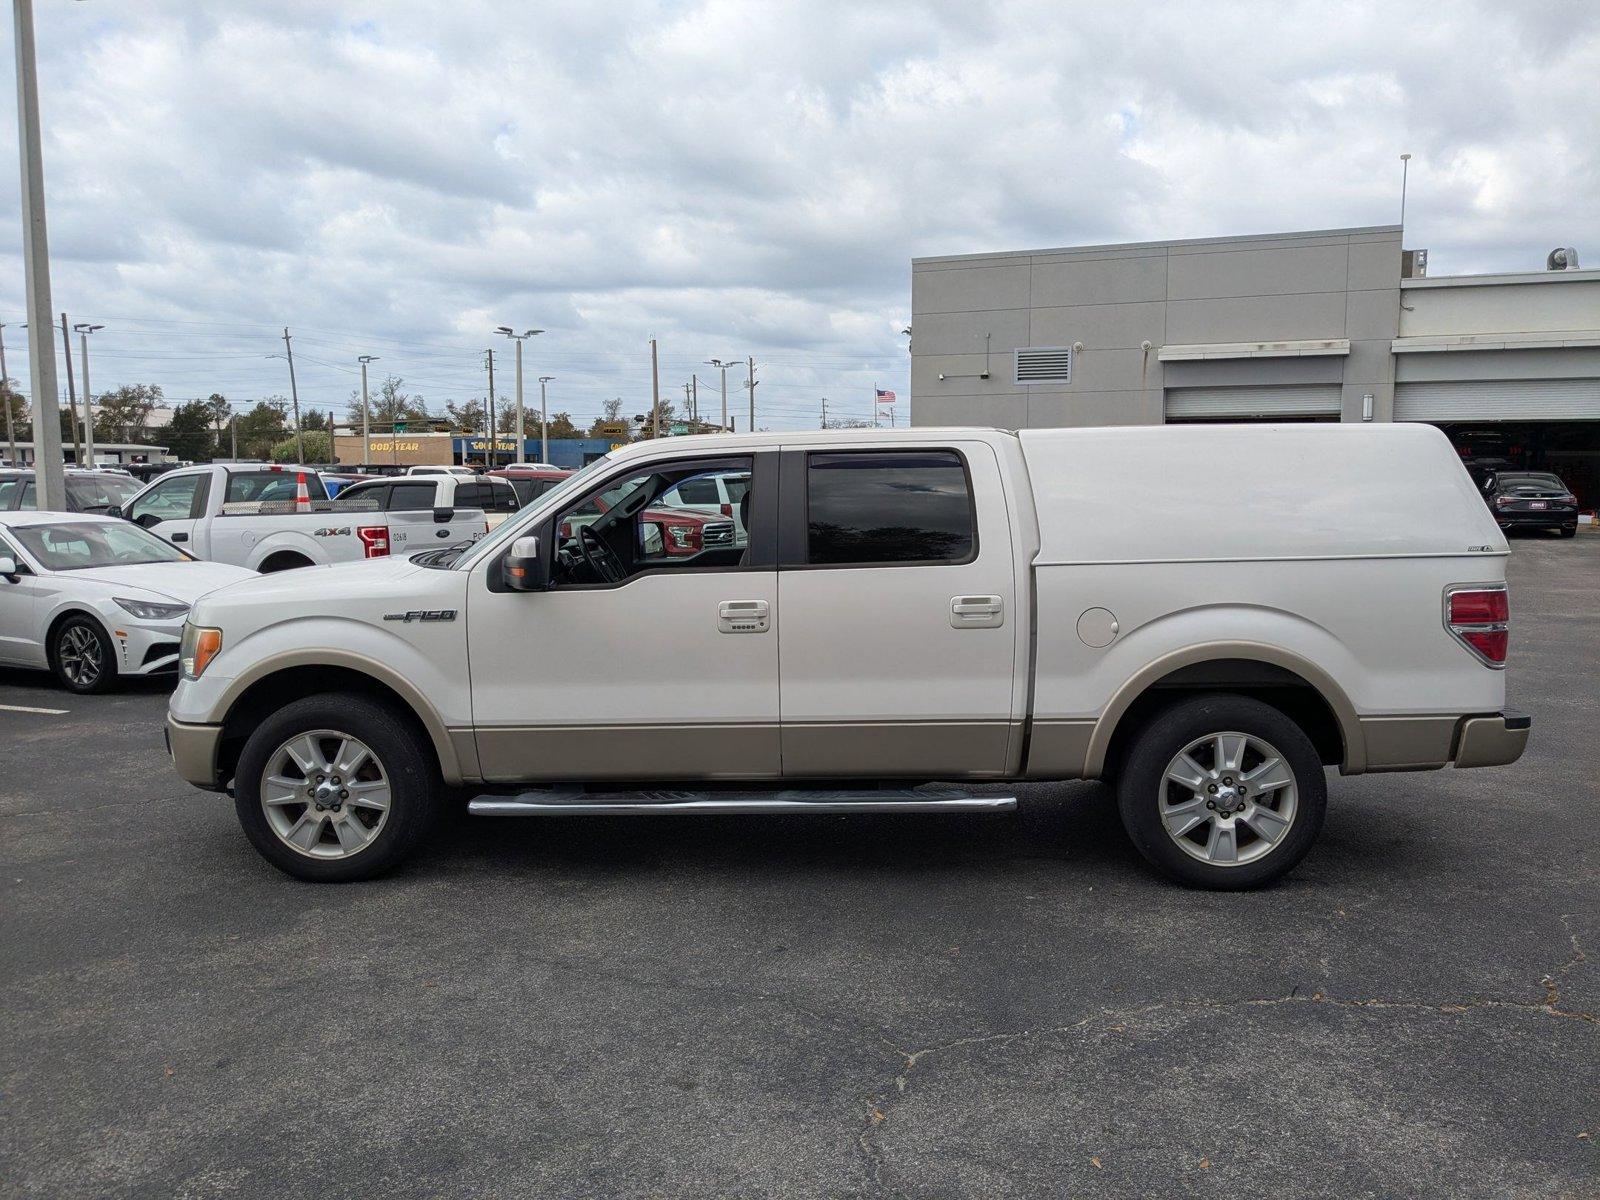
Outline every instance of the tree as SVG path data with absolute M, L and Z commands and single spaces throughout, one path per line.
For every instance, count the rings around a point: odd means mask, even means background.
M 204 400 L 196 400 L 176 406 L 164 438 L 165 445 L 179 460 L 196 462 L 210 460 L 214 455 L 216 442 L 212 427 L 214 411 L 210 403 Z
M 592 438 L 605 437 L 615 439 L 614 431 L 608 431 L 601 429 L 604 424 L 626 420 L 621 415 L 624 400 L 620 397 L 603 401 L 602 414 L 591 426 L 587 435 Z
M 6 412 L 9 408 L 11 423 L 10 428 L 19 443 L 23 440 L 24 430 L 28 430 L 28 438 L 31 442 L 31 430 L 27 418 L 27 405 L 10 380 L 0 380 L 0 436 L 4 436 L 8 428 L 6 424 Z
M 96 440 L 103 442 L 139 443 L 148 437 L 147 423 L 151 413 L 163 400 L 163 391 L 159 385 L 138 384 L 124 386 L 101 394 L 94 400 L 98 410 L 95 420 Z
M 309 430 L 302 433 L 305 451 L 305 461 L 313 463 L 331 463 L 333 459 L 331 436 L 328 432 L 321 430 Z M 298 461 L 299 449 L 297 439 L 291 436 L 275 443 L 271 448 L 270 456 L 274 462 L 289 463 Z
M 286 429 L 285 414 L 290 403 L 282 397 L 274 397 L 258 402 L 250 411 L 238 417 L 237 426 L 240 457 L 262 459 L 271 457 L 274 446 L 282 437 Z
M 232 406 L 225 396 L 214 392 L 204 401 L 210 413 L 215 432 L 215 443 L 219 448 L 223 443 L 223 434 L 232 417 Z
M 316 409 L 309 409 L 302 412 L 301 427 L 303 431 L 322 431 L 330 428 L 330 416 Z
M 569 413 L 562 411 L 551 415 L 546 435 L 551 439 L 565 439 L 578 438 L 583 435 L 574 424 Z
M 403 391 L 404 381 L 401 377 L 391 375 L 386 377 L 375 394 L 369 395 L 369 419 L 372 425 L 387 427 L 398 421 L 425 421 L 428 417 L 425 403 L 420 395 L 408 394 Z M 352 390 L 347 416 L 348 421 L 358 428 L 361 421 L 361 395 L 358 387 Z
M 647 440 L 654 437 L 654 421 L 651 411 L 635 416 L 636 439 Z M 668 434 L 675 419 L 675 407 L 670 400 L 662 400 L 659 405 L 661 430 L 664 435 Z
M 472 399 L 458 405 L 454 401 L 446 403 L 446 413 L 454 429 L 466 434 L 476 434 L 484 431 L 486 423 L 486 412 L 484 400 Z

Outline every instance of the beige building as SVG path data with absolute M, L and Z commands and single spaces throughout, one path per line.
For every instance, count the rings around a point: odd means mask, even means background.
M 334 454 L 338 464 L 350 466 L 366 463 L 379 465 L 390 464 L 401 466 L 426 465 L 450 465 L 454 460 L 453 435 L 449 433 L 419 432 L 392 435 L 388 433 L 372 434 L 364 454 L 361 435 L 335 433 Z

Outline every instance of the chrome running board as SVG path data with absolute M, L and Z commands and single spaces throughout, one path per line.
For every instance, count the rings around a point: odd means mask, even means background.
M 823 814 L 901 812 L 995 812 L 1015 810 L 1017 803 L 1015 796 L 980 796 L 954 791 L 895 789 L 696 792 L 663 790 L 600 792 L 549 789 L 528 791 L 516 796 L 481 795 L 469 801 L 469 813 L 480 816 L 667 815 L 804 813 Z

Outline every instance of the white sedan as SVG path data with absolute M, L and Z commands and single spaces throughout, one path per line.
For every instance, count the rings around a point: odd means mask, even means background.
M 122 675 L 148 675 L 177 669 L 183 622 L 194 600 L 219 587 L 260 576 L 245 568 L 198 560 L 132 523 L 112 518 L 82 514 L 14 511 L 0 514 L 0 664 L 52 670 L 67 689 L 82 693 L 105 691 Z

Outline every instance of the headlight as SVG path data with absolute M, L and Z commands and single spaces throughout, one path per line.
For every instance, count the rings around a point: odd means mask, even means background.
M 182 677 L 189 680 L 198 679 L 222 648 L 222 632 L 219 628 L 199 627 L 186 622 L 183 631 L 180 648 L 180 669 Z
M 664 526 L 675 546 L 679 548 L 688 548 L 692 546 L 695 532 L 694 527 L 681 525 L 668 525 Z
M 152 602 L 118 597 L 114 597 L 114 602 L 133 616 L 145 620 L 153 620 L 176 619 L 187 614 L 190 606 L 186 604 L 179 604 Z

